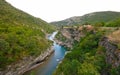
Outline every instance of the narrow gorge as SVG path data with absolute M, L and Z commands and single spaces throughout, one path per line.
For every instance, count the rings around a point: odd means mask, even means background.
M 30 0 L 0 0 L 0 75 L 120 75 L 120 12 L 116 11 L 99 11 L 93 12 L 91 13 L 87 12 L 88 14 L 78 16 L 74 16 L 72 15 L 76 15 L 72 12 L 79 13 L 79 12 L 75 12 L 81 7 L 85 10 L 81 5 L 78 9 L 79 3 L 83 3 L 80 1 L 82 0 L 74 1 L 66 1 L 62 0 L 58 1 L 50 0 L 47 3 L 46 0 L 34 0 L 36 1 Z M 93 7 L 97 7 L 97 3 L 101 4 L 104 4 L 105 0 L 103 3 L 99 3 L 99 1 L 96 3 L 91 1 L 89 2 L 90 6 L 86 5 L 86 1 L 85 3 L 85 7 L 89 6 L 88 7 L 87 9 L 93 5 L 96 5 Z M 71 16 L 69 14 L 74 17 L 72 17 L 59 21 L 55 21 L 60 15 L 61 19 Z M 114 1 L 114 5 L 112 2 L 112 6 L 113 6 L 117 6 Z M 52 22 L 48 22 L 50 21 L 46 20 L 50 18 Z M 81 13 L 85 11 L 79 10 L 80 12 Z M 102 7 L 105 7 L 108 2 Z M 22 9 L 17 6 L 21 5 L 19 6 L 23 8 Z M 41 18 L 45 19 L 46 21 L 42 20 Z M 34 12 L 35 14 L 30 13 L 30 12 Z M 73 6 L 77 6 L 77 7 L 73 8 Z M 56 7 L 59 5 L 58 9 Z M 55 12 L 54 14 L 50 12 Z M 74 11 L 75 8 L 78 8 Z M 21 1 L 17 3 L 17 1 Z M 107 7 L 111 7 L 111 6 L 107 6 Z M 70 9 L 70 13 L 69 11 L 68 9 Z M 22 2 L 22 4 L 19 3 Z M 75 3 L 77 2 L 78 4 Z M 118 4 L 119 6 L 119 1 Z M 56 8 L 54 9 L 51 8 Z M 25 9 L 24 11 L 22 10 Z

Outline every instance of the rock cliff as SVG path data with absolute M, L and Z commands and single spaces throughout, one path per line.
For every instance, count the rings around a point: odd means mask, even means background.
M 80 26 L 76 27 L 78 26 L 74 27 L 64 27 L 61 29 L 60 30 L 56 37 L 55 41 L 59 44 L 68 48 L 72 49 L 74 43 L 79 42 L 81 38 L 85 36 L 87 32 L 91 32 L 94 31 L 93 27 L 90 25 L 83 25 L 85 26 Z
M 58 34 L 58 37 L 56 37 L 55 41 L 59 44 L 68 48 L 72 48 L 73 45 L 75 41 L 79 41 L 82 36 L 84 36 L 82 32 L 76 28 L 63 28 L 63 30 L 62 28 Z
M 106 51 L 106 63 L 110 64 L 111 65 L 113 66 L 111 67 L 116 67 L 120 66 L 120 51 L 117 46 L 117 45 L 110 41 L 107 37 L 104 37 L 100 40 L 99 45 L 100 45 L 104 47 L 105 47 Z

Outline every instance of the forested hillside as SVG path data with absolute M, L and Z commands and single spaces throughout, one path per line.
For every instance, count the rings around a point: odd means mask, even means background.
M 12 64 L 10 63 L 15 63 L 20 60 L 24 58 L 24 57 L 33 56 L 37 56 L 39 55 L 49 47 L 51 42 L 46 39 L 46 34 L 54 31 L 55 29 L 55 28 L 44 21 L 38 18 L 32 16 L 22 11 L 15 8 L 8 3 L 4 0 L 0 0 L 0 70 L 3 69 L 5 69 L 7 65 Z

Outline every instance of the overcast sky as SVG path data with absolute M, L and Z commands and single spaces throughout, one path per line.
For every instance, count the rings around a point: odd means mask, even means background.
M 61 20 L 71 17 L 76 16 L 80 16 L 91 12 L 102 11 L 120 11 L 120 0 L 5 0 L 8 2 L 17 8 L 18 8 L 36 17 L 38 17 L 48 22 Z

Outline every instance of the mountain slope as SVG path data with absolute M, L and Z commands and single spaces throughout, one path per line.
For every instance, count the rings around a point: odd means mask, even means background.
M 4 0 L 0 0 L 0 70 L 3 69 L 5 69 L 7 65 L 12 64 L 10 63 L 15 63 L 20 60 L 24 58 L 25 57 L 34 56 L 34 57 L 39 55 L 43 52 L 49 47 L 50 47 L 51 42 L 47 40 L 45 35 L 48 33 L 53 32 L 55 28 L 50 25 L 44 21 L 38 18 L 36 18 L 22 11 L 15 8 L 8 3 Z
M 120 12 L 106 11 L 102 11 L 104 12 L 97 12 L 91 13 L 81 16 L 72 17 L 61 21 L 53 22 L 50 24 L 59 25 L 57 26 L 66 25 L 71 25 L 84 24 L 91 24 L 101 22 L 106 22 L 114 20 L 118 18 L 120 18 Z
M 6 22 L 13 23 L 15 25 L 27 25 L 31 26 L 38 27 L 38 26 L 43 29 L 47 31 L 45 32 L 48 32 L 54 29 L 55 28 L 51 29 L 53 28 L 49 26 L 49 24 L 39 18 L 34 17 L 24 12 L 13 7 L 9 4 L 3 0 L 0 0 L 0 18 L 1 16 L 0 20 L 4 20 Z

